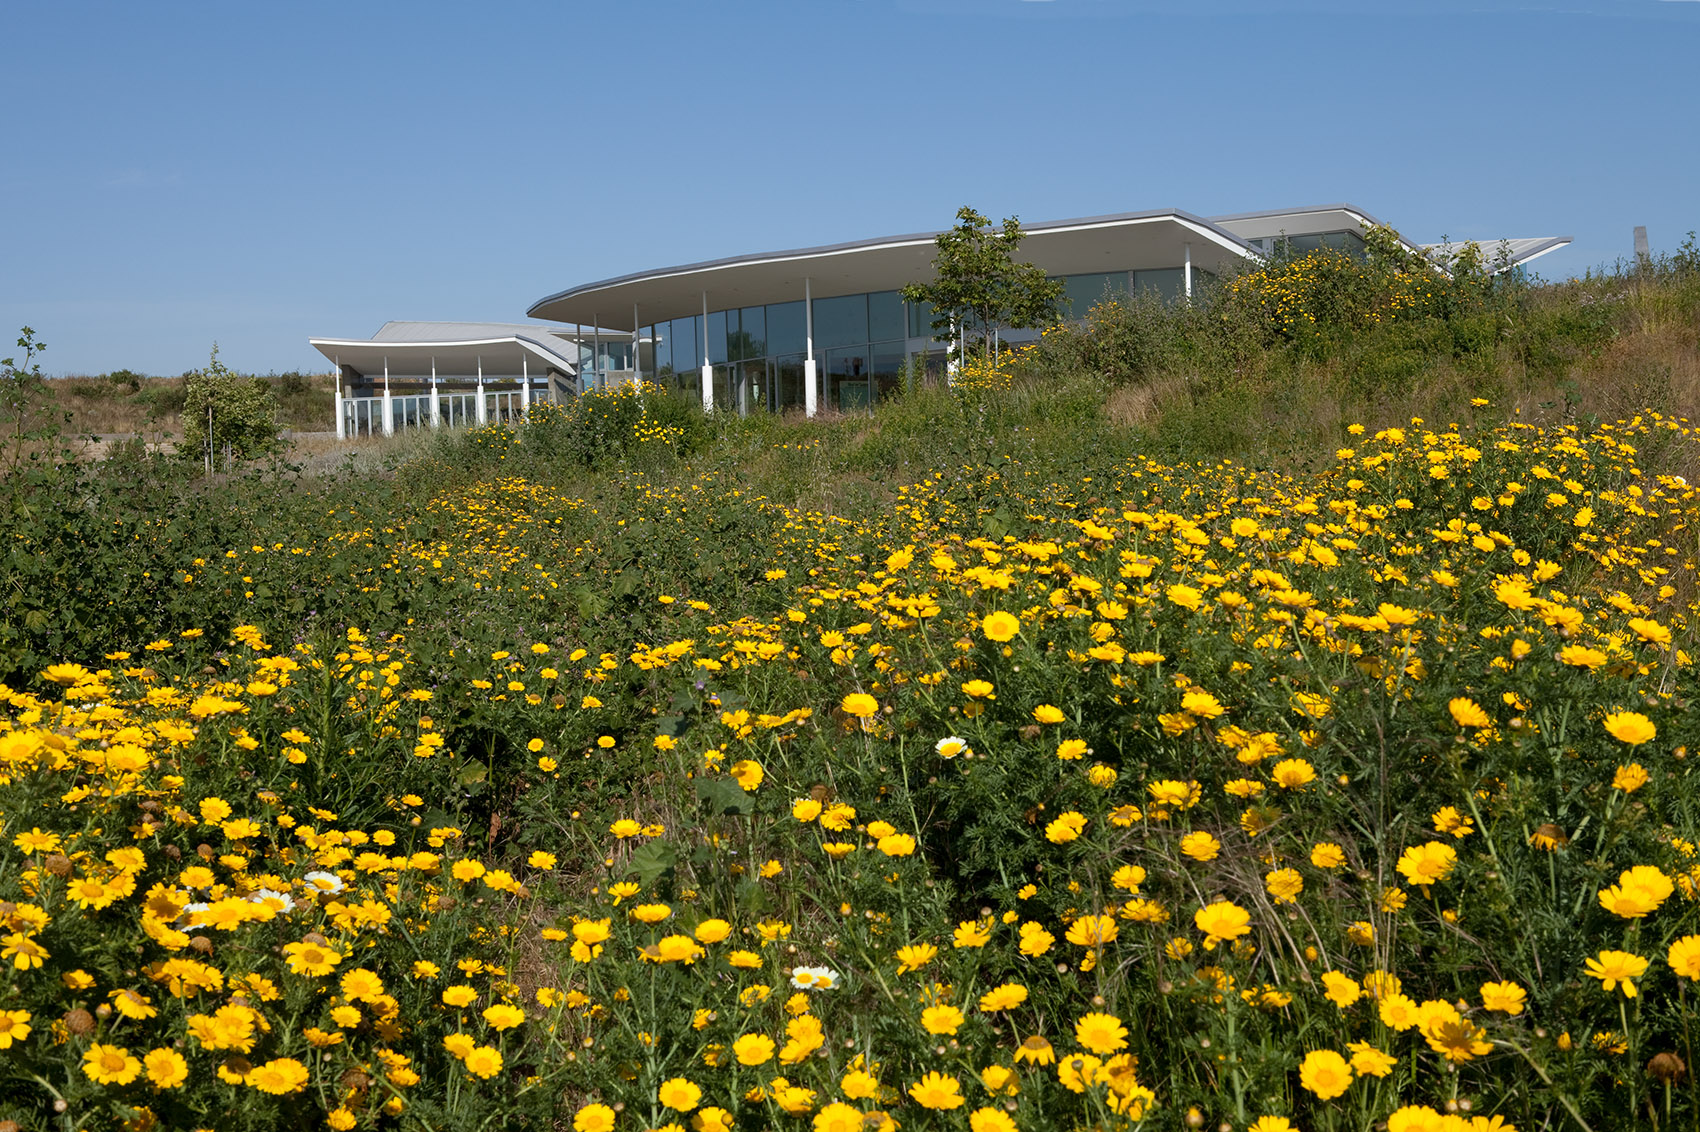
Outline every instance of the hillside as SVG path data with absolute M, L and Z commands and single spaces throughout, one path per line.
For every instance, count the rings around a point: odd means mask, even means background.
M 1554 288 L 1435 277 L 1402 264 L 1304 258 L 1243 276 L 1192 308 L 1114 302 L 1020 355 L 906 391 L 867 416 L 807 421 L 710 417 L 650 386 L 538 409 L 529 424 L 397 441 L 388 464 L 299 476 L 280 464 L 208 479 L 156 456 L 15 471 L 8 479 L 0 866 L 10 978 L 0 1117 L 33 1127 L 62 1104 L 78 1126 L 403 1126 L 713 1129 L 1507 1129 L 1689 1126 L 1698 1115 L 1686 988 L 1700 976 L 1694 690 L 1696 582 L 1693 396 L 1700 266 L 1681 259 Z

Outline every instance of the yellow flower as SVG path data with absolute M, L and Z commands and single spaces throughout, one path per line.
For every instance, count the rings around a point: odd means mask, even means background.
M 1691 934 L 1674 941 L 1670 946 L 1667 957 L 1668 964 L 1677 975 L 1684 978 L 1695 979 L 1700 978 L 1700 936 Z
M 1623 994 L 1629 998 L 1637 997 L 1637 989 L 1633 980 L 1644 974 L 1649 965 L 1648 959 L 1627 952 L 1607 949 L 1600 952 L 1597 957 L 1585 960 L 1586 975 L 1602 980 L 1603 989 L 1609 993 L 1621 984 Z
M 1449 712 L 1459 727 L 1484 728 L 1492 722 L 1483 709 L 1472 700 L 1465 697 L 1458 697 L 1449 701 Z
M 598 1102 L 581 1107 L 575 1114 L 572 1125 L 574 1132 L 612 1132 L 615 1126 L 616 1114 L 610 1106 Z
M 1341 846 L 1331 842 L 1317 843 L 1311 851 L 1310 858 L 1312 864 L 1319 868 L 1330 869 L 1339 868 L 1345 864 L 1345 855 Z
M 1300 789 L 1314 781 L 1317 777 L 1314 767 L 1306 760 L 1293 758 L 1282 760 L 1276 763 L 1272 769 L 1271 774 L 1275 783 L 1284 789 Z
M 1230 942 L 1248 934 L 1250 930 L 1250 913 L 1230 901 L 1217 901 L 1197 910 L 1194 916 L 1195 926 L 1206 935 L 1205 948 L 1211 949 L 1221 942 Z
M 1430 842 L 1423 845 L 1407 848 L 1401 856 L 1397 865 L 1398 871 L 1412 884 L 1425 887 L 1444 879 L 1456 864 L 1458 854 L 1452 847 L 1440 842 Z
M 482 1013 L 485 1022 L 494 1029 L 501 1031 L 513 1028 L 524 1022 L 525 1016 L 523 1009 L 507 1004 L 495 1004 L 485 1009 Z
M 964 1100 L 960 1092 L 960 1085 L 957 1078 L 930 1071 L 908 1088 L 908 1095 L 924 1108 L 931 1110 L 952 1110 L 963 1105 Z
M 1078 1019 L 1075 1028 L 1076 1040 L 1080 1046 L 1095 1054 L 1106 1055 L 1126 1048 L 1128 1031 L 1117 1016 L 1099 1012 L 1091 1012 Z
M 989 917 L 985 920 L 961 921 L 953 933 L 953 946 L 958 949 L 983 947 L 989 942 L 992 932 L 992 922 Z
M 1063 712 L 1055 706 L 1048 704 L 1042 704 L 1033 709 L 1032 714 L 1033 719 L 1042 724 L 1054 724 L 1063 722 L 1066 718 Z
M 1484 1010 L 1497 1011 L 1513 1016 L 1521 1014 L 1524 1009 L 1527 995 L 1525 990 L 1516 983 L 1508 981 L 1482 983 L 1481 992 Z
M 978 1005 L 981 1010 L 988 1013 L 1015 1009 L 1025 1003 L 1029 993 L 1026 987 L 1016 983 L 1004 983 L 981 996 Z M 1700 937 L 1691 937 L 1699 941 Z
M 288 967 L 293 974 L 317 977 L 329 974 L 343 959 L 342 954 L 324 945 L 305 942 L 286 944 L 284 950 Z
M 1325 996 L 1339 1008 L 1344 1009 L 1358 1001 L 1363 995 L 1363 990 L 1359 983 L 1341 972 L 1330 970 L 1321 977 Z
M 746 1066 L 755 1066 L 764 1064 L 774 1057 L 776 1046 L 772 1039 L 763 1034 L 747 1034 L 738 1038 L 733 1044 L 733 1051 L 739 1063 Z
M 1046 839 L 1057 844 L 1072 842 L 1080 837 L 1087 824 L 1087 820 L 1085 816 L 1075 811 L 1068 811 L 1048 823 L 1045 830 Z
M 1219 855 L 1221 848 L 1220 842 L 1206 831 L 1194 831 L 1181 838 L 1179 847 L 1182 854 L 1200 862 L 1207 862 L 1213 860 Z
M 743 790 L 751 793 L 760 786 L 766 774 L 758 761 L 746 759 L 737 761 L 730 766 L 729 772 Z
M 994 685 L 986 680 L 976 679 L 962 683 L 961 689 L 965 695 L 972 699 L 985 699 L 994 698 Z
M 848 715 L 863 719 L 873 716 L 879 709 L 878 701 L 872 696 L 864 693 L 852 693 L 845 696 L 841 702 L 841 709 Z
M 504 1064 L 501 1052 L 492 1046 L 478 1046 L 466 1054 L 462 1061 L 468 1072 L 480 1078 L 487 1079 L 500 1072 Z
M 1298 871 L 1289 867 L 1268 872 L 1265 877 L 1265 887 L 1276 904 L 1294 902 L 1303 890 L 1303 878 Z
M 1379 1003 L 1378 1012 L 1383 1024 L 1394 1030 L 1402 1032 L 1415 1027 L 1420 1021 L 1418 1005 L 1414 1000 L 1399 992 L 1393 992 L 1382 996 Z
M 247 1076 L 247 1083 L 253 1087 L 269 1094 L 283 1096 L 303 1090 L 310 1079 L 310 1074 L 306 1066 L 294 1058 L 278 1058 L 254 1067 Z
M 0 1050 L 10 1049 L 14 1042 L 20 1042 L 28 1036 L 32 1029 L 29 1023 L 32 1016 L 27 1010 L 0 1010 Z
M 1044 1066 L 1053 1064 L 1056 1059 L 1054 1048 L 1048 1040 L 1038 1035 L 1032 1035 L 1023 1039 L 1017 1047 L 1013 1055 L 1015 1061 Z
M 1635 746 L 1643 744 L 1655 737 L 1658 728 L 1644 715 L 1638 712 L 1622 711 L 1609 714 L 1603 719 L 1603 726 L 1611 736 L 1628 745 Z
M 96 1043 L 91 1045 L 84 1055 L 83 1070 L 87 1077 L 99 1084 L 127 1085 L 140 1074 L 143 1065 L 123 1047 L 107 1044 Z
M 938 948 L 931 944 L 913 944 L 899 948 L 896 955 L 899 962 L 898 975 L 916 970 L 930 962 L 938 953 Z
M 1363 1041 L 1349 1042 L 1348 1049 L 1352 1055 L 1350 1062 L 1352 1070 L 1360 1076 L 1371 1076 L 1382 1078 L 1388 1076 L 1397 1062 L 1396 1058 Z
M 1021 623 L 1017 617 L 1006 612 L 996 611 L 984 617 L 981 627 L 985 636 L 994 642 L 1003 643 L 1013 639 L 1021 629 Z
M 1617 767 L 1613 781 L 1613 788 L 1630 794 L 1648 782 L 1649 774 L 1638 762 Z
M 966 1019 L 959 1008 L 948 1005 L 938 1005 L 924 1009 L 921 1018 L 922 1026 L 930 1033 L 936 1035 L 954 1035 Z
M 1353 1075 L 1351 1067 L 1343 1056 L 1333 1050 L 1316 1050 L 1306 1054 L 1300 1066 L 1300 1083 L 1307 1090 L 1323 1100 L 1330 1100 L 1345 1093 L 1350 1085 Z
M 658 1089 L 657 1097 L 658 1103 L 665 1107 L 682 1113 L 692 1111 L 701 1101 L 702 1089 L 684 1077 L 675 1077 L 663 1082 Z

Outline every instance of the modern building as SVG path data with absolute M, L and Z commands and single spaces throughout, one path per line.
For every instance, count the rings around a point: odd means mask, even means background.
M 557 401 L 577 393 L 580 373 L 592 356 L 592 349 L 573 332 L 547 325 L 390 321 L 369 339 L 312 338 L 309 342 L 336 366 L 336 430 L 340 439 L 436 425 L 459 426 L 517 419 L 527 413 L 535 396 Z M 603 354 L 605 362 L 618 355 Z
M 581 389 L 619 380 L 645 379 L 699 400 L 707 410 L 820 412 L 863 410 L 896 387 L 904 370 L 942 357 L 946 345 L 933 336 L 931 310 L 901 300 L 900 287 L 930 277 L 936 233 L 929 232 L 720 259 L 638 272 L 567 288 L 533 303 L 528 316 L 555 325 L 506 327 L 524 364 L 524 340 L 552 342 L 568 350 L 560 377 L 575 372 Z M 1180 302 L 1245 260 L 1259 260 L 1283 244 L 1298 252 L 1326 247 L 1361 255 L 1366 233 L 1381 222 L 1355 206 L 1341 204 L 1204 218 L 1176 209 L 1026 224 L 1019 256 L 1065 282 L 1065 314 L 1079 316 L 1107 294 L 1149 292 Z M 369 378 L 375 356 L 438 356 L 429 340 L 402 341 L 423 324 L 390 323 L 386 342 L 314 339 L 313 344 L 348 370 Z M 1494 270 L 1514 270 L 1570 242 L 1568 237 L 1500 241 L 1483 245 L 1484 256 Z M 1408 245 L 1445 267 L 1456 247 Z M 1019 342 L 1034 335 L 1015 331 L 1007 339 Z

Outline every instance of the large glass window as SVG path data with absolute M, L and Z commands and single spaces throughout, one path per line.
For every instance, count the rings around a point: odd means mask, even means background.
M 874 397 L 879 400 L 894 394 L 900 389 L 901 376 L 906 356 L 906 342 L 903 338 L 892 341 L 871 344 L 869 371 L 874 384 Z
M 932 324 L 935 316 L 930 303 L 907 303 L 908 325 L 908 336 L 912 338 L 933 338 Z
M 1175 301 L 1181 298 L 1184 292 L 1184 268 L 1176 268 L 1134 271 L 1135 293 L 1153 293 L 1168 301 Z
M 1064 279 L 1064 296 L 1063 305 L 1065 317 L 1076 319 L 1084 318 L 1094 306 L 1112 294 L 1126 295 L 1128 288 L 1128 272 L 1112 272 L 1069 276 Z
M 714 311 L 707 316 L 707 336 L 708 362 L 714 365 L 723 365 L 727 360 L 727 311 Z M 732 316 L 736 320 L 737 312 L 731 311 Z
M 673 341 L 672 346 L 673 362 L 676 372 L 695 371 L 700 368 L 702 340 L 698 317 L 692 316 L 675 320 L 670 323 Z
M 869 381 L 867 346 L 863 344 L 855 347 L 826 351 L 824 358 L 824 374 L 827 407 L 843 412 L 865 411 L 872 403 L 872 392 Z
M 815 340 L 817 351 L 862 344 L 868 342 L 868 307 L 866 294 L 855 295 L 814 300 L 814 318 Z
M 663 322 L 649 329 L 648 333 L 653 337 L 653 353 L 656 377 L 661 378 L 674 372 L 671 323 Z
M 801 353 L 781 355 L 773 359 L 773 379 L 775 386 L 775 396 L 771 404 L 780 412 L 792 409 L 802 410 L 805 406 L 804 378 L 804 359 Z
M 882 341 L 905 338 L 906 332 L 903 303 L 896 290 L 868 294 L 868 337 L 870 341 Z
M 772 355 L 802 353 L 806 348 L 806 329 L 804 304 L 801 300 L 782 304 L 771 304 L 765 308 L 766 334 L 766 349 Z
M 735 344 L 738 348 L 735 357 L 746 359 L 761 358 L 767 355 L 765 308 L 758 306 L 741 309 L 740 315 L 740 325 L 735 337 Z

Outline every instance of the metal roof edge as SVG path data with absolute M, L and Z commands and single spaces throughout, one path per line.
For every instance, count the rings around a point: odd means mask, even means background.
M 527 310 L 527 317 L 546 317 L 536 314 L 541 307 L 575 296 L 634 282 L 665 279 L 694 272 L 737 266 L 747 266 L 791 260 L 804 260 L 836 254 L 908 246 L 934 242 L 942 231 L 873 238 L 811 247 L 733 256 L 641 271 L 578 285 L 547 296 L 534 302 Z M 1023 234 L 1169 218 L 1190 223 L 1234 248 L 1258 256 L 1256 249 L 1232 233 L 1220 228 L 1210 220 L 1179 209 L 1157 209 L 1145 211 L 1038 222 L 1022 225 Z

